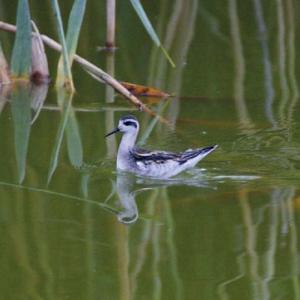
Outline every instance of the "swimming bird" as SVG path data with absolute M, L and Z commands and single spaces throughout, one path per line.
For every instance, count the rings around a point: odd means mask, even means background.
M 123 134 L 119 147 L 117 155 L 117 169 L 120 170 L 132 172 L 140 175 L 161 178 L 166 178 L 174 176 L 183 171 L 193 167 L 202 159 L 217 148 L 217 145 L 213 145 L 208 147 L 203 148 L 189 149 L 182 152 L 176 153 L 164 151 L 151 151 L 139 148 L 135 144 L 139 129 L 139 123 L 136 117 L 128 115 L 123 117 L 119 120 L 118 125 L 114 130 L 105 135 L 105 138 L 115 133 L 120 132 Z

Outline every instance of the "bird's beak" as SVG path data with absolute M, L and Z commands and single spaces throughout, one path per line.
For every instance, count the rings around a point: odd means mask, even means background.
M 105 138 L 115 133 L 120 131 L 120 130 L 118 127 L 116 128 L 112 131 L 106 134 L 105 137 Z

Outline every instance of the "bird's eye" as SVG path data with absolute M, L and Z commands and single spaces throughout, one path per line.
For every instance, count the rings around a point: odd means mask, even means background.
M 125 121 L 123 124 L 126 126 L 132 126 L 136 128 L 137 128 L 137 124 L 135 122 L 131 121 Z

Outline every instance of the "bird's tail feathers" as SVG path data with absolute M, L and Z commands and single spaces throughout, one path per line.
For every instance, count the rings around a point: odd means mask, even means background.
M 210 146 L 202 148 L 187 150 L 183 153 L 182 158 L 182 163 L 183 163 L 194 158 L 199 156 L 199 157 L 203 158 L 213 151 L 219 146 L 217 145 L 212 145 L 214 146 Z

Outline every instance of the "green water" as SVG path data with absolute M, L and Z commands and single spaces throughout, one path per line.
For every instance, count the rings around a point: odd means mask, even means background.
M 105 42 L 104 3 L 88 2 L 78 53 L 114 74 L 118 79 L 157 87 L 176 96 L 166 101 L 143 100 L 154 110 L 170 121 L 169 125 L 155 121 L 145 113 L 135 111 L 134 107 L 121 97 L 114 97 L 112 91 L 92 79 L 75 64 L 74 73 L 77 92 L 72 99 L 52 86 L 1 88 L 0 104 L 0 221 L 1 299 L 238 299 L 300 299 L 299 260 L 300 193 L 299 92 L 299 36 L 300 28 L 298 3 L 294 1 L 239 1 L 230 0 L 223 2 L 186 0 L 143 2 L 164 44 L 178 67 L 173 70 L 147 36 L 128 1 L 118 1 L 117 36 L 118 49 L 114 56 L 95 51 Z M 104 134 L 114 128 L 119 117 L 133 112 L 141 122 L 140 144 L 148 148 L 180 151 L 187 148 L 218 144 L 219 148 L 195 168 L 169 180 L 152 180 L 127 174 L 118 174 L 115 170 L 115 158 L 120 135 L 104 139 Z M 57 38 L 48 2 L 31 1 L 33 15 L 41 31 Z M 14 22 L 16 6 L 1 2 L 1 20 Z M 0 36 L 6 54 L 11 52 L 13 36 L 2 32 Z M 49 49 L 51 76 L 55 78 L 57 55 Z M 66 17 L 72 1 L 60 1 Z

